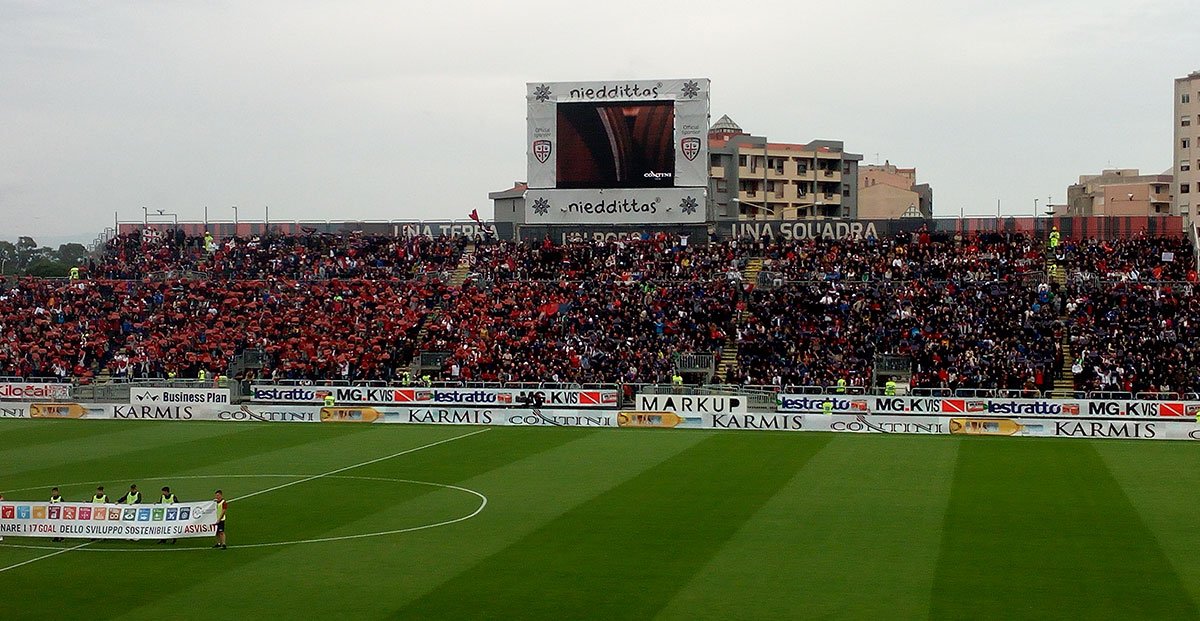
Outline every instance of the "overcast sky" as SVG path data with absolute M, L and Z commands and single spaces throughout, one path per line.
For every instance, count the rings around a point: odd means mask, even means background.
M 1031 214 L 1034 199 L 1061 201 L 1076 176 L 1112 166 L 1160 172 L 1171 167 L 1173 79 L 1200 68 L 1200 2 L 1193 0 L 884 1 L 658 2 L 613 0 L 591 4 L 544 0 L 403 2 L 124 2 L 0 1 L 0 240 L 30 234 L 43 243 L 91 240 L 115 219 L 141 221 L 143 205 L 199 221 L 207 204 L 211 219 L 232 219 L 235 204 L 242 219 L 261 219 L 266 204 L 272 219 L 462 219 L 473 208 L 492 214 L 486 194 L 525 177 L 525 82 L 688 77 L 712 78 L 712 120 L 727 113 L 747 131 L 777 141 L 844 140 L 848 150 L 918 168 L 919 180 L 934 186 L 936 215 L 993 214 L 999 198 L 1005 213 Z

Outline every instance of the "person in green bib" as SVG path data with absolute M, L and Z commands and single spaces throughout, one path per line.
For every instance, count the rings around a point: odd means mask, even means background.
M 335 398 L 332 393 L 328 393 L 324 396 L 323 401 L 324 407 L 334 407 L 336 403 Z
M 834 402 L 830 399 L 825 399 L 821 405 L 822 413 L 825 415 L 833 415 Z
M 103 486 L 98 486 L 94 495 L 91 502 L 95 504 L 107 504 L 109 501 Z

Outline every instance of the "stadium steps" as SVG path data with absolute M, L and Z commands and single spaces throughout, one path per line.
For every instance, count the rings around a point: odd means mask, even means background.
M 729 368 L 736 366 L 738 355 L 737 345 L 735 340 L 736 328 L 744 323 L 747 313 L 740 309 L 735 316 L 734 325 L 728 333 L 725 341 L 721 349 L 716 375 L 719 382 L 724 382 Z M 759 257 L 749 259 L 742 271 L 743 281 L 756 284 L 763 267 L 763 259 Z
M 476 248 L 474 244 L 469 244 L 465 248 L 455 269 L 451 274 L 448 284 L 451 290 L 461 289 L 471 274 L 472 257 Z M 436 306 L 422 317 L 415 341 L 418 348 L 427 340 L 429 331 L 428 326 L 440 316 L 444 302 L 439 300 Z M 417 377 L 417 364 L 415 358 L 409 370 Z
M 1073 358 L 1070 345 L 1069 330 L 1064 330 L 1060 340 L 1063 354 L 1063 359 L 1061 371 L 1061 377 L 1056 378 L 1054 384 L 1054 392 L 1059 393 L 1069 393 L 1075 390 L 1072 368 Z M 1047 250 L 1046 261 L 1046 271 L 1050 282 L 1058 284 L 1060 293 L 1064 291 L 1067 281 L 1065 269 L 1060 266 L 1056 269 L 1051 269 L 1055 262 L 1052 254 Z M 1059 317 L 1064 326 L 1069 325 L 1069 318 L 1064 314 Z

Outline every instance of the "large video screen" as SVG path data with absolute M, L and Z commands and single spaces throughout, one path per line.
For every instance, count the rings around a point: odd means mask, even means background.
M 528 168 L 525 221 L 529 225 L 599 224 L 695 224 L 707 221 L 709 93 L 710 81 L 702 77 L 667 80 L 623 80 L 592 82 L 544 82 L 527 84 L 528 118 Z
M 674 122 L 674 102 L 669 101 L 595 103 L 591 102 L 561 103 L 557 106 L 557 154 L 556 187 L 560 189 L 603 188 L 638 188 L 673 187 L 675 167 Z

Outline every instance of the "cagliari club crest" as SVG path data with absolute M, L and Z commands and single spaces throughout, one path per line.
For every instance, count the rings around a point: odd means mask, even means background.
M 534 156 L 541 163 L 546 163 L 552 152 L 552 144 L 550 140 L 540 139 L 534 141 L 532 147 Z
M 694 160 L 699 153 L 701 144 L 699 137 L 686 137 L 681 140 L 681 150 L 684 156 L 690 161 Z

